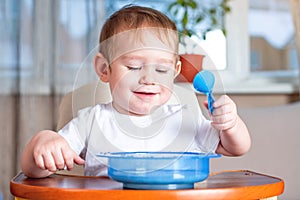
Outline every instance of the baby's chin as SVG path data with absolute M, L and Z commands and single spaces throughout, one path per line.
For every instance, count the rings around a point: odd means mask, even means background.
M 160 106 L 161 108 L 161 105 L 154 105 L 150 106 L 136 107 L 129 109 L 129 114 L 131 115 L 138 116 L 142 116 L 149 115 L 156 111 Z

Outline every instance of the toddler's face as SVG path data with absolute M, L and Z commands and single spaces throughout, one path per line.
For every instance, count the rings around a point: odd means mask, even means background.
M 146 48 L 127 53 L 121 56 L 110 64 L 111 68 L 108 73 L 108 79 L 110 86 L 113 99 L 113 105 L 116 110 L 123 114 L 138 115 L 146 115 L 151 113 L 154 109 L 168 101 L 172 94 L 174 77 L 180 69 L 180 62 L 176 62 L 176 58 L 174 54 L 163 50 L 157 49 Z
M 146 115 L 151 113 L 154 109 L 168 101 L 172 94 L 174 78 L 180 70 L 181 64 L 176 59 L 178 44 L 178 33 L 172 30 L 162 28 L 144 27 L 121 32 L 100 43 L 100 51 L 109 63 L 105 64 L 111 68 L 106 70 L 104 77 L 98 69 L 98 74 L 101 79 L 109 83 L 113 100 L 113 105 L 115 109 L 124 114 L 137 115 Z

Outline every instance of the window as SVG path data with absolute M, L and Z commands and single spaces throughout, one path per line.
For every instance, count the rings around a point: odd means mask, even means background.
M 287 0 L 271 0 L 265 1 L 253 0 L 249 0 L 249 31 L 250 41 L 251 57 L 250 64 L 252 72 L 259 71 L 278 71 L 280 70 L 293 72 L 297 73 L 299 66 L 297 59 L 297 52 L 294 37 L 294 26 L 290 6 L 290 2 Z
M 93 55 L 97 50 L 99 31 L 105 19 L 114 11 L 130 3 L 147 6 L 166 12 L 169 1 L 152 0 L 151 2 L 143 0 L 136 1 L 128 0 L 111 1 L 107 0 L 79 0 L 75 1 L 65 0 L 46 0 L 42 1 L 28 0 L 0 0 L 0 17 L 1 21 L 0 26 L 1 30 L 0 34 L 1 54 L 0 63 L 1 93 L 19 91 L 27 93 L 47 93 L 54 91 L 64 93 L 91 80 L 96 79 L 92 64 Z M 236 86 L 240 86 L 240 90 L 247 91 L 240 83 L 245 83 L 253 77 L 268 78 L 281 76 L 285 73 L 286 77 L 283 82 L 289 84 L 294 81 L 299 67 L 295 45 L 292 39 L 292 27 L 288 26 L 280 27 L 276 33 L 282 30 L 288 30 L 289 34 L 281 45 L 277 46 L 271 43 L 272 38 L 254 35 L 256 29 L 248 28 L 250 24 L 259 25 L 248 21 L 248 17 L 253 20 L 252 12 L 262 8 L 275 9 L 276 13 L 285 13 L 283 18 L 287 18 L 288 0 L 270 0 L 266 1 L 250 0 L 247 1 L 230 1 L 231 11 L 225 18 L 227 34 L 226 38 L 217 32 L 211 32 L 207 37 L 207 52 L 211 51 L 222 56 L 213 59 L 218 67 L 215 71 L 222 88 L 226 88 L 228 92 L 236 90 Z M 270 49 L 276 56 L 268 57 L 267 62 L 278 60 L 275 64 L 264 64 L 266 59 L 261 51 L 262 46 Z M 222 40 L 208 39 L 216 35 Z M 259 83 L 252 81 L 256 83 L 255 87 L 250 85 L 254 91 Z M 210 46 L 218 45 L 218 51 Z M 268 35 L 275 36 L 267 31 Z M 275 38 L 276 43 L 280 41 Z M 201 42 L 194 38 L 196 42 Z
M 218 71 L 220 75 L 221 83 L 218 90 L 230 93 L 291 93 L 298 92 L 299 84 L 299 61 L 296 62 L 296 51 L 294 41 L 294 31 L 291 25 L 272 27 L 266 30 L 269 36 L 282 37 L 285 35 L 276 35 L 285 30 L 289 32 L 288 42 L 280 48 L 275 48 L 270 45 L 265 38 L 255 36 L 253 30 L 260 31 L 253 26 L 262 25 L 267 18 L 259 19 L 253 19 L 258 16 L 253 14 L 257 9 L 257 7 L 265 9 L 273 6 L 280 10 L 280 13 L 277 9 L 275 20 L 285 20 L 290 18 L 291 13 L 287 14 L 290 0 L 270 0 L 266 1 L 254 0 L 249 0 L 245 1 L 231 1 L 232 11 L 226 18 L 226 23 L 228 32 L 227 39 L 227 66 L 226 70 Z M 273 54 L 268 54 L 257 46 L 268 47 L 268 51 Z M 284 15 L 281 15 L 282 9 L 285 9 Z M 270 63 L 278 59 L 274 65 Z M 280 42 L 277 38 L 275 42 Z M 264 28 L 271 27 L 266 25 Z M 269 64 L 263 64 L 267 61 Z M 266 23 L 273 23 L 268 21 Z M 271 40 L 274 38 L 267 38 Z M 258 43 L 262 41 L 263 39 L 263 43 Z

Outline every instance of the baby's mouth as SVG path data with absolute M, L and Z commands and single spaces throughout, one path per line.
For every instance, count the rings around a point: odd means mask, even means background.
M 141 92 L 135 91 L 134 93 L 138 95 L 142 95 L 151 96 L 158 94 L 157 93 L 151 92 L 143 92 L 139 91 Z
M 138 91 L 134 91 L 134 94 L 138 97 L 142 99 L 149 98 L 151 98 L 157 95 L 159 93 L 151 92 Z

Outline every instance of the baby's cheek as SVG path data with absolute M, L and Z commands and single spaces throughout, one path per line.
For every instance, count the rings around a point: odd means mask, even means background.
M 172 91 L 171 91 L 168 89 L 163 89 L 160 96 L 162 97 L 160 98 L 161 104 L 163 104 L 167 102 L 172 96 Z M 176 97 L 176 94 L 173 95 Z

